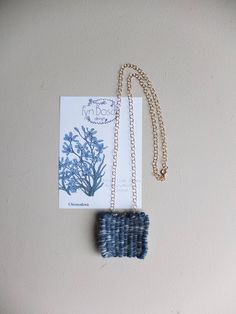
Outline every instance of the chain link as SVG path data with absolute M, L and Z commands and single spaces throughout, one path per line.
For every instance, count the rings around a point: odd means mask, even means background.
M 127 92 L 129 107 L 129 123 L 130 135 L 131 157 L 131 167 L 132 179 L 131 183 L 132 187 L 132 208 L 134 212 L 137 208 L 137 200 L 136 167 L 135 142 L 134 125 L 133 95 L 132 94 L 132 79 L 136 78 L 142 88 L 149 106 L 149 110 L 151 119 L 153 140 L 153 159 L 152 164 L 153 170 L 153 174 L 157 180 L 161 181 L 165 180 L 165 176 L 168 168 L 167 163 L 167 149 L 165 129 L 158 98 L 150 80 L 143 70 L 133 64 L 128 63 L 121 66 L 119 71 L 117 95 L 117 104 L 115 116 L 114 137 L 114 143 L 111 186 L 111 197 L 110 208 L 112 212 L 115 208 L 116 182 L 116 175 L 117 163 L 119 132 L 121 99 L 123 88 L 124 74 L 125 68 L 131 68 L 132 73 L 128 74 L 127 81 Z M 161 164 L 161 171 L 158 170 L 159 150 L 159 145 L 158 140 L 159 136 L 161 143 L 161 151 L 162 155 Z

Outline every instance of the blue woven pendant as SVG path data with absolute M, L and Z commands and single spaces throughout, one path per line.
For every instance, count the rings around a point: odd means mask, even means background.
M 99 247 L 102 257 L 136 257 L 142 259 L 146 256 L 148 248 L 147 244 L 147 240 L 149 223 L 149 219 L 148 215 L 143 212 L 131 212 L 119 213 L 109 212 L 101 213 L 99 217 L 99 237 L 98 241 Z

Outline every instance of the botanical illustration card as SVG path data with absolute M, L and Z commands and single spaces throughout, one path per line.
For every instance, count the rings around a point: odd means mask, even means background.
M 111 196 L 111 172 L 113 156 L 115 114 L 117 106 L 116 97 L 98 97 L 60 96 L 60 130 L 59 153 L 58 176 L 59 202 L 59 208 L 70 208 L 109 209 Z M 117 165 L 116 198 L 115 208 L 120 209 L 130 209 L 132 205 L 131 172 L 131 156 L 129 125 L 129 106 L 127 97 L 122 97 L 121 104 L 119 138 L 119 145 Z M 138 209 L 142 207 L 142 180 L 142 97 L 133 97 L 134 109 L 134 124 L 136 152 L 137 198 Z

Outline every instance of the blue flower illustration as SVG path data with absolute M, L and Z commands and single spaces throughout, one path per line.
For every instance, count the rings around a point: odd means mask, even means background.
M 71 132 L 64 135 L 64 142 L 62 148 L 62 153 L 67 157 L 61 157 L 58 164 L 59 174 L 59 189 L 64 191 L 69 195 L 80 190 L 89 196 L 93 196 L 95 192 L 103 186 L 102 178 L 105 174 L 104 170 L 106 166 L 104 163 L 105 157 L 104 150 L 108 147 L 104 145 L 103 140 L 96 137 L 97 131 L 93 128 L 90 129 L 86 127 L 82 126 L 80 131 L 76 126 L 74 129 L 77 133 L 76 135 Z

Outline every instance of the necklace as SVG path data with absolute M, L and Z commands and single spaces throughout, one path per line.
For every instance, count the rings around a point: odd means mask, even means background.
M 136 257 L 142 259 L 146 256 L 148 248 L 147 237 L 148 237 L 149 217 L 146 213 L 137 210 L 136 166 L 135 145 L 134 121 L 132 87 L 132 79 L 136 78 L 142 88 L 148 104 L 151 119 L 153 140 L 153 158 L 152 165 L 154 177 L 160 181 L 164 181 L 167 170 L 167 148 L 164 124 L 157 95 L 148 77 L 141 68 L 133 64 L 128 63 L 121 66 L 119 71 L 117 95 L 117 104 L 115 116 L 114 137 L 114 144 L 112 168 L 111 189 L 110 211 L 102 213 L 99 217 L 99 237 L 98 241 L 100 252 L 103 257 Z M 125 212 L 115 212 L 116 177 L 119 131 L 121 98 L 122 94 L 125 69 L 130 69 L 126 80 L 127 86 L 127 92 L 129 107 L 129 121 L 131 154 L 132 194 L 132 209 Z M 158 163 L 162 164 L 160 170 L 158 168 Z M 161 146 L 159 150 L 159 138 L 160 137 Z M 162 156 L 159 162 L 159 152 Z

